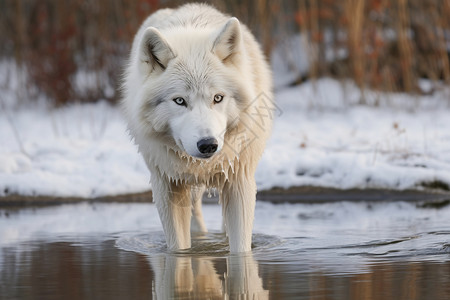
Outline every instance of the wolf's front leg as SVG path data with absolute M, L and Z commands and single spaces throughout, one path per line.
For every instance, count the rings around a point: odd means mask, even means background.
M 235 181 L 225 183 L 221 196 L 222 196 L 223 215 L 227 234 L 229 239 L 230 251 L 234 253 L 239 252 L 251 251 L 251 243 L 254 215 L 256 196 L 256 185 L 254 179 L 249 179 L 242 175 Z
M 202 202 L 203 194 L 205 190 L 205 186 L 195 186 L 191 188 L 192 208 L 191 231 L 192 232 L 207 232 L 207 229 L 204 220 L 202 210 Z
M 152 174 L 152 185 L 154 201 L 156 204 L 158 211 L 165 235 L 167 244 L 169 250 L 177 250 L 190 248 L 191 246 L 190 224 L 191 218 L 191 195 L 189 187 L 181 184 L 176 184 Z

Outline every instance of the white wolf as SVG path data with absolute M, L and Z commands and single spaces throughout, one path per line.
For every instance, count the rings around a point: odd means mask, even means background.
M 202 4 L 188 4 L 175 9 L 162 9 L 147 18 L 135 36 L 124 82 L 122 103 L 129 129 L 151 173 L 153 198 L 157 206 L 169 250 L 190 248 L 190 230 L 206 231 L 201 210 L 201 199 L 205 188 L 215 188 L 219 191 L 223 212 L 223 222 L 229 241 L 231 252 L 250 251 L 256 192 L 254 173 L 271 129 L 272 87 L 270 70 L 259 46 L 248 29 L 235 18 L 230 18 L 210 6 Z

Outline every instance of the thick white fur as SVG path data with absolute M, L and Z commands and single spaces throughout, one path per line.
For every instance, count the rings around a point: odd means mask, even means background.
M 256 192 L 254 173 L 270 133 L 271 118 L 268 114 L 262 117 L 261 107 L 266 107 L 272 96 L 272 85 L 270 71 L 260 48 L 248 29 L 235 18 L 230 18 L 207 5 L 199 4 L 189 4 L 176 9 L 159 10 L 145 21 L 135 36 L 128 66 L 124 81 L 122 106 L 128 122 L 129 129 L 151 173 L 153 197 L 159 211 L 169 250 L 190 248 L 190 229 L 206 231 L 201 212 L 201 198 L 205 188 L 218 188 L 223 209 L 224 225 L 228 236 L 231 252 L 250 251 Z M 218 150 L 211 158 L 203 159 L 197 147 L 197 142 L 204 137 L 214 137 L 218 142 Z M 178 105 L 172 100 L 178 97 L 185 99 L 187 106 Z M 225 96 L 220 103 L 214 103 L 214 96 L 219 94 Z

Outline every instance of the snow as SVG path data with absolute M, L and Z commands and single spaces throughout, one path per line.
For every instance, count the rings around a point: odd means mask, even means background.
M 56 196 L 61 197 L 82 197 L 87 198 L 147 191 L 149 187 L 149 176 L 146 167 L 125 130 L 125 124 L 117 108 L 102 102 L 96 104 L 76 105 L 52 111 L 41 107 L 12 111 L 1 111 L 0 116 L 0 137 L 2 141 L 0 148 L 0 195 L 11 194 Z
M 278 107 L 283 113 L 274 123 L 273 134 L 256 175 L 259 189 L 269 189 L 275 186 L 287 188 L 293 186 L 317 186 L 347 189 L 352 188 L 372 188 L 407 189 L 419 188 L 423 182 L 440 181 L 448 184 L 450 180 L 450 111 L 449 106 L 448 95 L 423 96 L 417 100 L 406 94 L 390 94 L 378 95 L 366 92 L 366 102 L 385 101 L 377 106 L 357 105 L 361 98 L 361 93 L 349 82 L 340 83 L 331 79 L 321 79 L 316 84 L 308 83 L 278 92 L 276 98 Z
M 317 54 L 319 53 L 318 47 L 315 43 L 311 43 L 310 39 L 304 34 L 297 34 L 285 39 L 280 42 L 272 52 L 270 59 L 274 75 L 274 84 L 276 91 L 286 86 L 295 82 L 299 79 L 308 75 L 312 66 L 320 59 Z M 348 58 L 348 51 L 343 47 L 336 47 L 337 42 L 336 42 L 332 32 L 326 29 L 324 32 L 325 60 L 328 62 L 333 62 L 337 60 L 342 60 Z M 342 35 L 345 33 L 342 32 L 337 35 Z
M 273 132 L 256 173 L 258 189 L 263 190 L 275 187 L 308 186 L 330 187 L 346 189 L 358 188 L 420 189 L 424 182 L 439 181 L 450 185 L 450 92 L 445 87 L 427 96 L 413 96 L 405 94 L 381 93 L 366 91 L 362 94 L 351 82 L 341 82 L 328 78 L 323 78 L 313 82 L 307 82 L 299 86 L 277 90 L 276 97 L 279 115 L 275 117 Z M 0 117 L 0 197 L 11 194 L 90 198 L 113 195 L 144 192 L 150 189 L 150 175 L 126 131 L 126 126 L 118 109 L 103 102 L 93 104 L 73 105 L 58 109 L 49 109 L 41 105 L 27 106 L 3 105 Z M 362 99 L 370 105 L 360 105 Z

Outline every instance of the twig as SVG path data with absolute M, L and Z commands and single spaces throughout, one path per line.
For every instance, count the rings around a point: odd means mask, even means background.
M 22 142 L 22 140 L 16 126 L 10 113 L 9 113 L 5 103 L 3 97 L 0 96 L 0 101 L 2 109 L 11 128 L 16 141 L 18 145 L 20 150 L 23 154 L 29 158 L 30 158 L 30 156 L 26 151 Z

